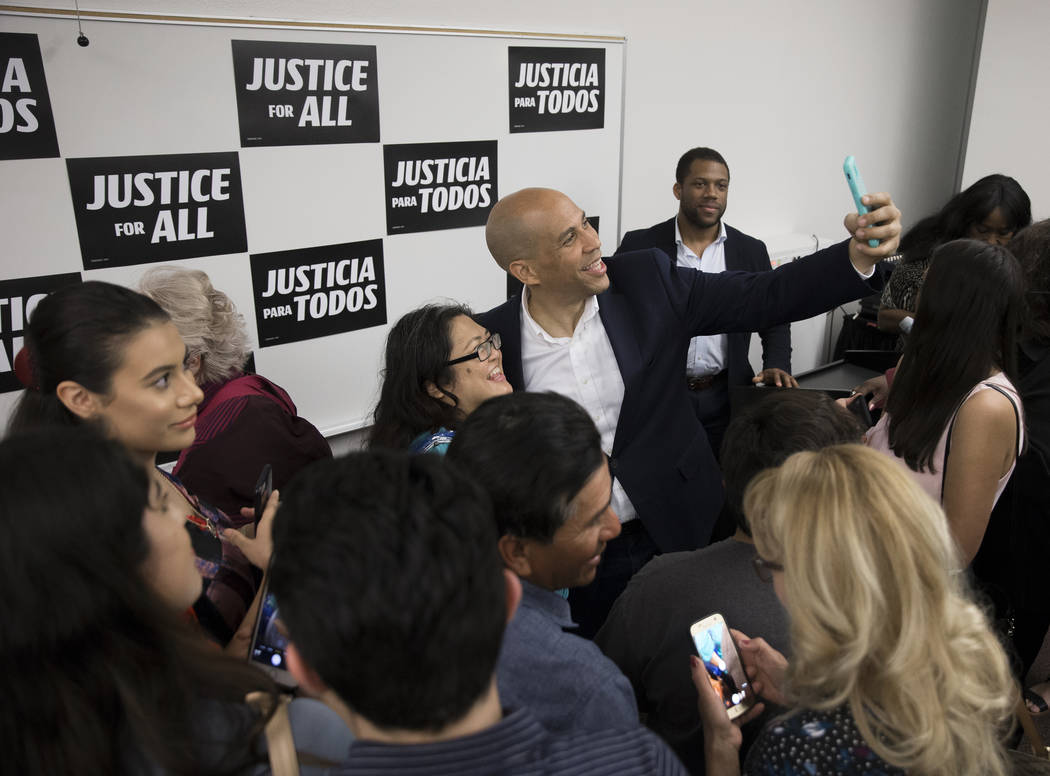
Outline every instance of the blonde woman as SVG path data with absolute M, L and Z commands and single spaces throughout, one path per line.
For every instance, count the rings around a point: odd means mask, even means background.
M 770 580 L 790 615 L 791 664 L 762 641 L 735 634 L 755 689 L 769 700 L 795 709 L 767 726 L 748 754 L 743 769 L 746 774 L 819 773 L 918 774 L 922 776 L 1007 773 L 1004 739 L 1018 695 L 1006 658 L 980 609 L 969 598 L 943 511 L 897 463 L 861 445 L 844 445 L 793 455 L 779 468 L 758 475 L 743 499 L 758 554 L 755 568 Z M 709 775 L 739 774 L 739 729 L 730 721 L 694 660 L 693 675 L 699 693 Z
M 274 489 L 281 489 L 299 469 L 314 461 L 331 457 L 330 447 L 318 430 L 299 414 L 286 390 L 257 374 L 245 374 L 244 367 L 252 349 L 245 321 L 226 294 L 214 288 L 206 272 L 163 266 L 148 270 L 140 281 L 140 291 L 154 300 L 171 318 L 187 348 L 187 366 L 204 394 L 198 409 L 194 443 L 181 452 L 174 471 L 190 490 L 229 514 L 237 515 L 241 507 L 251 506 L 255 484 L 264 465 L 272 465 Z

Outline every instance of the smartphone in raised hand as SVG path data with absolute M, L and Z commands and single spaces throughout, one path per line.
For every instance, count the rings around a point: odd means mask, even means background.
M 735 719 L 751 709 L 756 700 L 728 627 L 721 614 L 715 613 L 691 624 L 690 633 L 699 656 L 707 673 L 709 681 L 721 699 L 730 719 Z
M 843 169 L 848 185 L 856 206 L 858 214 L 863 215 L 869 212 L 867 206 L 863 205 L 862 197 L 868 192 L 858 170 L 854 156 L 850 155 L 846 157 L 843 165 Z M 868 239 L 868 245 L 873 248 L 878 247 L 881 241 L 874 239 Z

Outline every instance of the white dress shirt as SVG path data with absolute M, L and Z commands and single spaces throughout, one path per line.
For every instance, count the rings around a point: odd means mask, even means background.
M 571 337 L 551 337 L 530 315 L 528 307 L 528 287 L 522 292 L 521 337 L 521 355 L 524 389 L 530 391 L 552 391 L 573 399 L 589 413 L 600 434 L 602 447 L 607 456 L 611 454 L 624 392 L 624 384 L 612 346 L 599 314 L 598 296 L 591 297 L 586 303 L 584 311 Z M 637 514 L 619 481 L 613 479 L 612 506 L 622 523 L 636 518 Z
M 686 374 L 691 377 L 699 377 L 717 374 L 726 368 L 727 334 L 718 334 L 694 337 L 690 340 L 686 365 Z M 726 268 L 725 259 L 725 245 L 727 234 L 724 222 L 720 221 L 720 229 L 718 237 L 706 247 L 701 257 L 697 257 L 694 251 L 683 242 L 677 217 L 674 222 L 678 266 L 696 269 L 710 273 L 724 272 Z

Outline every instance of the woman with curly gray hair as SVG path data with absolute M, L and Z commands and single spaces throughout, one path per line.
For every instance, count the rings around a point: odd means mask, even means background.
M 249 336 L 244 319 L 227 295 L 213 287 L 206 272 L 161 265 L 146 272 L 139 283 L 140 291 L 155 300 L 171 317 L 187 347 L 188 366 L 205 396 L 198 408 L 195 442 L 181 453 L 174 471 L 189 489 L 229 514 L 238 514 L 240 508 L 251 505 L 255 483 L 264 465 L 272 465 L 274 488 L 280 489 L 299 469 L 316 460 L 332 457 L 327 441 L 310 422 L 298 416 L 295 404 L 281 387 L 258 375 L 245 373 L 244 366 L 251 352 Z

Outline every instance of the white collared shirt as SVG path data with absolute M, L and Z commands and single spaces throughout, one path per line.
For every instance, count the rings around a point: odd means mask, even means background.
M 696 336 L 690 340 L 686 365 L 686 374 L 691 377 L 698 377 L 717 374 L 726 368 L 727 334 Z M 711 273 L 725 272 L 726 268 L 725 259 L 725 245 L 727 234 L 724 222 L 720 221 L 720 229 L 718 237 L 705 248 L 701 258 L 683 242 L 677 216 L 674 218 L 676 248 L 677 252 L 676 261 L 678 266 L 691 268 Z
M 528 287 L 521 294 L 521 355 L 524 389 L 530 391 L 552 391 L 573 399 L 588 412 L 600 433 L 603 452 L 611 456 L 624 390 L 623 379 L 609 338 L 599 314 L 599 305 L 597 295 L 589 299 L 571 337 L 551 337 L 530 315 L 527 302 Z M 619 481 L 613 479 L 612 506 L 622 523 L 636 518 L 637 514 Z

